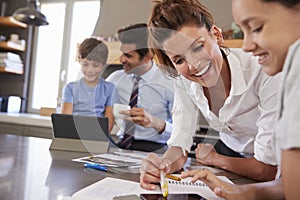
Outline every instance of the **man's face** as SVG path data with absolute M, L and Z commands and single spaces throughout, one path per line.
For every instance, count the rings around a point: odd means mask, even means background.
M 122 54 L 120 57 L 120 61 L 123 65 L 123 67 L 125 71 L 127 74 L 131 74 L 132 73 L 137 74 L 136 71 L 138 71 L 140 67 L 144 65 L 144 61 L 136 51 L 136 45 L 134 44 L 130 44 L 122 43 L 120 49 L 122 53 Z

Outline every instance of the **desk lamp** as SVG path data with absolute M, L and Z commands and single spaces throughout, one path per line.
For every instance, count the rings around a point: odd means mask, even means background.
M 40 4 L 39 0 L 27 0 L 27 4 L 26 7 L 23 7 L 16 10 L 13 14 L 13 18 L 17 20 L 26 24 L 36 26 L 48 25 L 49 24 L 45 15 L 43 15 L 40 11 Z

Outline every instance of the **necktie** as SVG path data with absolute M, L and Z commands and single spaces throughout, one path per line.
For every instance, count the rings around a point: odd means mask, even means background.
M 124 135 L 119 145 L 121 148 L 128 149 L 131 147 L 133 139 L 133 137 L 135 129 L 135 125 L 133 122 L 127 121 L 125 123 Z M 141 78 L 137 76 L 135 76 L 135 82 L 134 82 L 130 98 L 129 103 L 130 107 L 132 108 L 137 106 L 138 96 L 138 84 Z

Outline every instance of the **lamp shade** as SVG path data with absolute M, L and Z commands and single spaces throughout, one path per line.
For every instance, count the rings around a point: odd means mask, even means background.
M 13 14 L 13 18 L 16 19 L 16 20 L 24 23 L 30 25 L 38 26 L 47 25 L 49 24 L 45 15 L 44 15 L 40 12 L 37 10 L 37 6 L 35 5 L 34 7 L 27 5 L 27 7 L 20 8 L 16 10 Z

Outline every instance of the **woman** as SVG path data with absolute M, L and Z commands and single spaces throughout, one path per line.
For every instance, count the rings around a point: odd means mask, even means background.
M 280 92 L 280 100 L 278 116 L 275 129 L 274 142 L 281 171 L 281 177 L 274 181 L 256 184 L 236 186 L 222 182 L 216 176 L 205 170 L 201 171 L 191 171 L 184 174 L 183 177 L 194 176 L 193 180 L 200 179 L 206 182 L 217 195 L 226 199 L 299 199 L 300 195 L 299 185 L 300 183 L 300 174 L 299 170 L 300 160 L 299 114 L 300 108 L 299 104 L 300 94 L 299 86 L 300 84 L 300 26 L 300 0 L 232 0 L 232 9 L 235 21 L 240 26 L 244 33 L 244 40 L 243 49 L 248 52 L 251 52 L 259 57 L 259 61 L 264 71 L 271 76 L 283 71 L 283 77 Z
M 144 159 L 141 171 L 141 186 L 148 189 L 154 188 L 154 183 L 159 181 L 159 170 L 164 169 L 166 173 L 177 171 L 182 168 L 187 158 L 187 154 L 192 144 L 192 139 L 196 129 L 199 109 L 211 127 L 220 132 L 220 139 L 215 146 L 208 144 L 199 144 L 197 150 L 197 160 L 203 164 L 216 166 L 253 179 L 262 181 L 275 179 L 276 170 L 276 161 L 271 146 L 271 141 L 275 116 L 276 103 L 279 77 L 271 78 L 264 74 L 259 66 L 255 57 L 238 49 L 221 48 L 223 41 L 221 31 L 214 23 L 214 19 L 207 9 L 196 0 L 164 0 L 155 4 L 150 21 L 150 27 L 152 36 L 153 46 L 160 62 L 165 66 L 164 70 L 172 76 L 180 75 L 175 87 L 173 119 L 173 132 L 168 143 L 170 147 L 161 160 L 153 153 Z

